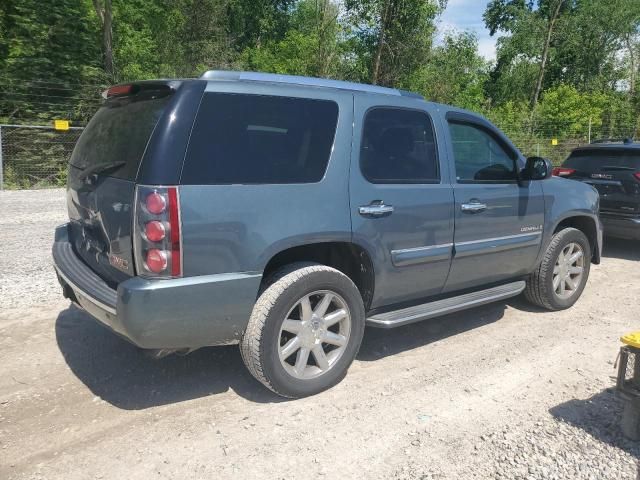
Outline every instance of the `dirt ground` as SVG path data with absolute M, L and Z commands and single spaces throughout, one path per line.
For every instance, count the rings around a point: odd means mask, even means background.
M 65 219 L 64 191 L 0 193 L 0 479 L 173 478 L 382 478 L 635 478 L 639 448 L 619 435 L 620 403 L 612 392 L 620 334 L 640 327 L 640 244 L 608 240 L 602 265 L 594 267 L 584 295 L 573 309 L 555 313 L 543 312 L 517 299 L 389 331 L 367 330 L 359 356 L 343 382 L 328 392 L 304 400 L 285 401 L 266 390 L 245 371 L 237 347 L 204 348 L 185 357 L 171 356 L 157 362 L 109 332 L 61 297 L 49 259 L 53 227 Z

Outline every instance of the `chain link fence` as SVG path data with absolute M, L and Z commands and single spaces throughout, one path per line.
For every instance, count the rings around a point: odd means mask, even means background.
M 533 156 L 540 156 L 550 159 L 555 166 L 560 165 L 575 148 L 596 142 L 603 141 L 621 142 L 627 139 L 637 138 L 640 131 L 640 119 L 632 116 L 626 116 L 618 118 L 609 118 L 605 123 L 601 119 L 585 118 L 574 118 L 571 122 L 561 121 L 546 121 L 541 125 L 536 125 L 533 119 L 529 122 L 514 122 L 494 121 L 498 125 L 526 157 Z
M 64 186 L 66 179 L 67 163 L 77 140 L 82 132 L 82 127 L 70 127 L 69 130 L 60 131 L 48 126 L 0 124 L 0 189 L 44 188 L 49 187 Z M 525 156 L 541 156 L 551 159 L 555 165 L 559 165 L 574 148 L 588 144 L 592 141 L 618 135 L 621 130 L 629 137 L 638 133 L 638 118 L 617 120 L 617 124 L 626 128 L 614 129 L 605 124 L 592 124 L 590 117 L 584 119 L 574 119 L 571 125 L 558 122 L 541 125 L 496 120 L 497 125 L 504 131 Z
M 14 189 L 41 188 L 63 186 L 66 181 L 67 163 L 75 145 L 82 131 L 82 127 L 71 127 L 67 130 L 58 130 L 48 126 L 0 124 L 0 189 Z

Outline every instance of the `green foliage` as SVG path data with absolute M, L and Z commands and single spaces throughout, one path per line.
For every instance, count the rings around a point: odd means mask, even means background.
M 611 91 L 616 89 L 621 78 L 629 78 L 631 74 L 620 61 L 620 54 L 628 38 L 638 34 L 640 26 L 640 3 L 636 0 L 563 0 L 559 18 L 551 36 L 550 50 L 543 86 L 544 90 L 563 84 L 572 85 L 583 91 Z M 497 62 L 492 74 L 492 81 L 487 91 L 491 97 L 499 102 L 526 99 L 533 89 L 538 72 L 551 10 L 559 0 L 526 1 L 522 0 L 492 0 L 485 11 L 484 20 L 491 33 L 506 33 L 497 42 Z
M 589 121 L 595 127 L 600 127 L 601 119 L 607 96 L 601 93 L 596 94 L 580 93 L 575 87 L 567 85 L 561 85 L 545 92 L 544 101 L 540 105 L 536 116 L 540 126 L 553 136 L 562 139 L 575 135 L 587 136 Z
M 282 39 L 288 30 L 290 18 L 290 13 L 296 2 L 292 0 L 228 0 L 215 2 L 220 5 L 225 5 L 227 10 L 226 20 L 228 33 L 233 41 L 234 50 L 239 51 L 256 46 L 260 46 L 269 41 Z M 207 14 L 198 10 L 198 15 Z
M 622 49 L 625 37 L 636 31 L 640 21 L 640 3 L 636 0 L 612 0 L 604 2 L 600 0 L 582 0 L 575 3 L 569 15 L 564 16 L 556 42 L 556 59 L 550 67 L 550 75 L 553 83 L 568 83 L 584 91 L 605 90 L 615 87 L 611 81 L 622 77 L 623 73 L 617 53 Z
M 114 73 L 107 75 L 103 67 L 102 26 L 91 0 L 58 0 L 44 3 L 37 0 L 0 0 L 0 123 L 48 124 L 55 118 L 69 118 L 77 125 L 85 124 L 101 103 L 99 94 L 109 83 L 163 77 L 194 77 L 211 68 L 253 70 L 351 80 L 413 90 L 432 100 L 481 112 L 502 128 L 526 154 L 544 154 L 558 161 L 572 148 L 593 138 L 640 135 L 638 119 L 640 112 L 640 4 L 639 0 L 490 0 L 483 17 L 491 33 L 498 35 L 496 62 L 489 63 L 479 55 L 477 38 L 469 32 L 449 32 L 440 37 L 435 34 L 438 16 L 446 7 L 446 0 L 112 0 Z M 67 151 L 56 144 L 54 136 L 39 136 L 34 148 L 22 144 L 5 170 L 5 178 L 17 186 L 62 182 Z M 49 170 L 42 179 L 28 169 L 35 166 Z M 539 77 L 543 79 L 539 99 L 534 95 Z M 16 134 L 24 143 L 32 132 Z M 557 138 L 561 145 L 552 147 L 550 138 Z M 544 51 L 547 59 L 542 69 Z
M 358 80 L 389 86 L 401 84 L 419 68 L 427 55 L 432 44 L 435 27 L 435 19 L 440 10 L 441 5 L 433 0 L 346 0 L 345 4 L 348 21 L 353 33 L 353 43 L 359 56 L 360 72 L 366 71 L 368 76 Z
M 457 34 L 446 34 L 442 44 L 433 48 L 427 62 L 410 74 L 401 86 L 408 89 L 421 92 L 425 97 L 437 102 L 455 105 L 472 110 L 481 111 L 486 108 L 486 98 L 484 94 L 485 83 L 488 79 L 488 64 L 478 53 L 477 37 L 470 33 L 465 32 Z
M 290 22 L 291 26 L 282 39 L 269 41 L 264 44 L 245 49 L 241 57 L 241 61 L 249 70 L 253 70 L 287 74 L 328 77 L 336 77 L 340 75 L 342 66 L 344 48 L 340 41 L 341 27 L 338 22 L 338 9 L 336 5 L 326 0 L 301 0 L 291 14 Z
M 89 0 L 60 0 L 52 3 L 43 8 L 42 3 L 36 0 L 24 0 L 13 2 L 4 0 L 0 5 L 0 34 L 4 39 L 0 44 L 0 84 L 4 93 L 0 99 L 0 117 L 13 122 L 25 119 L 50 118 L 54 116 L 72 117 L 84 107 L 84 94 L 77 88 L 78 84 L 99 82 L 102 77 L 99 60 L 98 32 L 92 21 L 92 11 Z M 37 81 L 38 89 L 30 88 L 33 81 Z
M 241 60 L 252 70 L 271 72 L 276 73 L 298 75 L 317 76 L 317 70 L 314 55 L 318 47 L 318 39 L 313 36 L 308 36 L 297 30 L 289 30 L 281 41 L 269 42 L 264 47 L 255 47 L 246 49 Z

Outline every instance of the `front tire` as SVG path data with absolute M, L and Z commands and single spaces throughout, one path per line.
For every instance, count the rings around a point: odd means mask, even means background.
M 348 277 L 336 269 L 319 264 L 299 263 L 288 266 L 277 272 L 269 279 L 269 283 L 259 296 L 240 344 L 240 349 L 244 362 L 251 374 L 273 392 L 284 397 L 297 398 L 313 395 L 332 387 L 342 380 L 358 351 L 364 333 L 365 317 L 363 302 L 358 289 Z
M 536 305 L 552 311 L 556 311 L 566 309 L 574 305 L 581 295 L 588 279 L 591 261 L 591 247 L 587 238 L 582 231 L 572 228 L 566 228 L 554 234 L 541 263 L 529 278 L 524 292 L 527 300 Z

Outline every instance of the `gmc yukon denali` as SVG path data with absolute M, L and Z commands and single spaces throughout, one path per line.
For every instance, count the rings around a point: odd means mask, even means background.
M 523 294 L 533 304 L 552 311 L 572 307 L 584 290 L 591 264 L 600 262 L 602 240 L 598 192 L 587 184 L 553 177 L 550 161 L 536 157 L 526 159 L 502 132 L 478 114 L 426 101 L 419 95 L 394 89 L 322 79 L 244 72 L 208 71 L 198 79 L 146 81 L 114 86 L 104 93 L 105 102 L 86 127 L 70 159 L 67 193 L 69 223 L 56 228 L 53 260 L 64 295 L 117 334 L 140 347 L 166 353 L 236 343 L 251 374 L 275 393 L 291 398 L 313 395 L 342 380 L 358 351 L 366 325 L 388 329 Z

